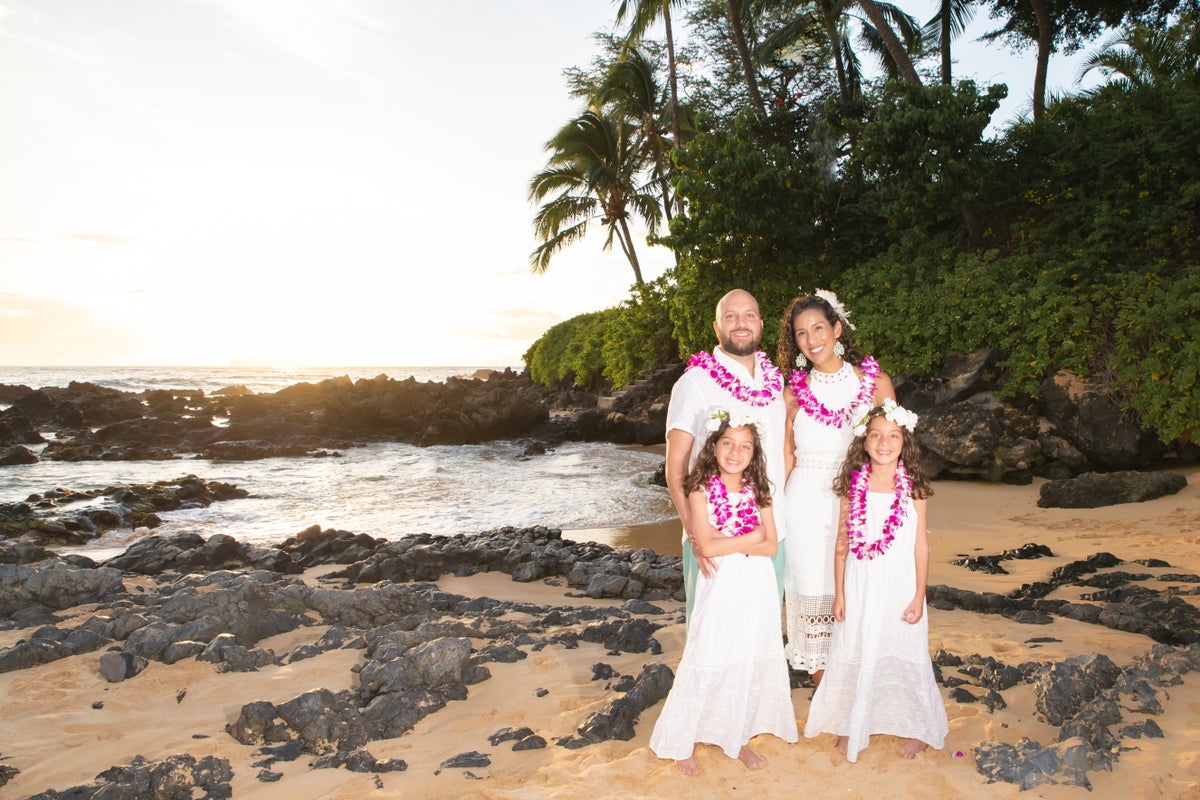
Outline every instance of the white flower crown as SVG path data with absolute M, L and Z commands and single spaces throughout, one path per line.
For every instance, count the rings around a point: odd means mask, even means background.
M 900 405 L 894 400 L 890 398 L 885 398 L 881 406 L 884 412 L 883 416 L 888 420 L 910 432 L 914 432 L 918 421 L 918 415 Z M 861 436 L 865 435 L 873 407 L 867 406 L 855 423 L 853 431 L 855 436 Z
M 758 415 L 748 410 L 731 410 L 718 408 L 708 418 L 705 425 L 707 431 L 712 432 L 718 431 L 725 421 L 732 427 L 754 426 L 761 436 L 762 432 L 761 422 Z
M 811 294 L 825 300 L 832 308 L 840 320 L 848 327 L 852 330 L 856 330 L 856 326 L 848 320 L 851 312 L 839 301 L 837 296 L 834 292 L 823 289 L 816 289 Z M 800 289 L 801 295 L 805 293 L 803 286 Z

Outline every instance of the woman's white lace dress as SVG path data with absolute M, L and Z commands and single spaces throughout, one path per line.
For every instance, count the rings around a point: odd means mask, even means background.
M 824 668 L 827 660 L 833 623 L 832 606 L 834 591 L 833 565 L 834 545 L 839 515 L 839 498 L 832 492 L 832 485 L 853 437 L 852 423 L 836 427 L 823 424 L 799 409 L 793 423 L 796 463 L 786 483 L 786 509 L 789 534 L 785 550 L 785 592 L 788 642 L 786 652 L 792 667 L 800 671 L 813 672 Z M 815 398 L 830 411 L 849 408 L 858 397 L 862 384 L 849 361 L 838 372 L 829 374 L 810 369 L 809 384 Z

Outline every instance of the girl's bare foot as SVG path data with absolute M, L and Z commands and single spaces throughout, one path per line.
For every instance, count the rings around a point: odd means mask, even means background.
M 738 758 L 749 770 L 756 770 L 760 769 L 766 765 L 766 761 L 756 754 L 748 745 L 743 745 L 739 752 Z
M 682 774 L 688 776 L 694 776 L 698 775 L 700 771 L 694 757 L 689 757 L 686 759 L 675 761 L 675 768 Z
M 907 743 L 901 748 L 899 752 L 902 757 L 908 759 L 913 759 L 918 754 L 929 748 L 927 744 L 917 739 L 909 739 Z
M 837 752 L 844 756 L 848 754 L 848 736 L 839 736 L 835 745 Z

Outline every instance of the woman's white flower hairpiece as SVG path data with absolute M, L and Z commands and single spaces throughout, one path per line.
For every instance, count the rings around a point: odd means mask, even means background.
M 884 412 L 883 416 L 888 420 L 910 432 L 914 432 L 918 421 L 918 415 L 900 405 L 890 398 L 885 398 L 881 407 Z M 869 405 L 854 424 L 854 436 L 865 436 L 872 409 Z
M 730 427 L 754 426 L 762 434 L 761 422 L 757 415 L 747 410 L 732 410 L 718 408 L 709 416 L 705 426 L 709 432 L 714 432 L 720 429 L 722 423 L 728 421 Z
M 822 298 L 831 306 L 835 313 L 842 322 L 852 330 L 856 330 L 856 326 L 848 320 L 851 312 L 839 301 L 837 296 L 834 292 L 823 289 L 817 289 L 812 292 L 814 296 Z M 801 293 L 804 293 L 802 286 Z

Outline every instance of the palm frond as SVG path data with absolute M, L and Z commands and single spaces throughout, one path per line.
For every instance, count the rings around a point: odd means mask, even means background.
M 924 28 L 927 36 L 935 39 L 939 38 L 943 28 L 948 22 L 951 38 L 955 39 L 961 36 L 975 16 L 976 10 L 973 0 L 941 0 L 940 7 L 937 13 L 925 24 Z
M 546 240 L 531 253 L 530 259 L 533 272 L 537 274 L 542 274 L 548 269 L 551 258 L 557 252 L 568 245 L 584 237 L 586 233 L 587 226 L 586 222 L 581 222 L 562 231 Z
M 595 198 L 572 195 L 564 195 L 540 208 L 534 218 L 534 231 L 538 238 L 545 240 L 555 237 L 564 229 L 573 225 L 583 223 L 596 216 L 599 210 L 599 203 Z

